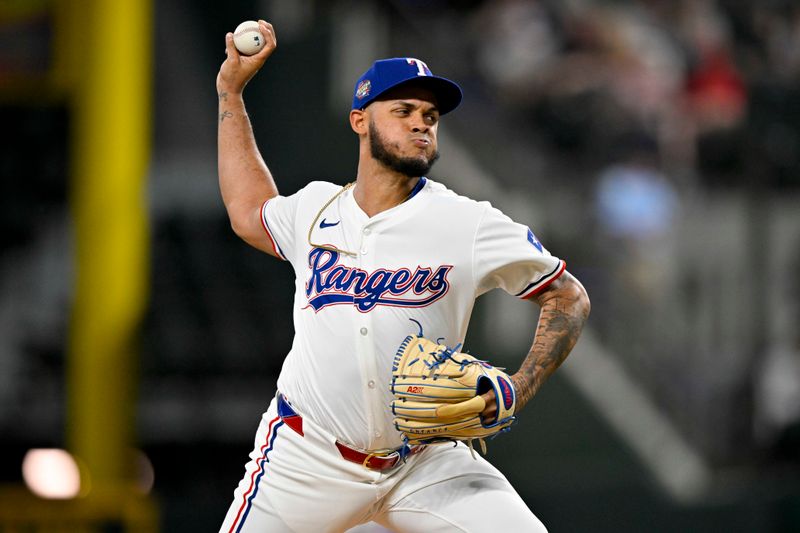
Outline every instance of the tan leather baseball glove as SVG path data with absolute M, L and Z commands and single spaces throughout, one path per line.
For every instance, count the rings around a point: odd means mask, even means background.
M 420 336 L 408 335 L 400 345 L 394 358 L 391 390 L 394 396 L 391 406 L 396 428 L 403 433 L 409 444 L 419 444 L 443 441 L 465 441 L 472 449 L 472 440 L 478 439 L 485 454 L 484 439 L 509 430 L 515 419 L 516 398 L 511 378 L 503 371 L 470 355 L 456 351 L 460 347 L 450 348 Z M 493 390 L 497 399 L 497 417 L 493 420 L 484 420 L 480 415 L 486 405 L 482 394 Z

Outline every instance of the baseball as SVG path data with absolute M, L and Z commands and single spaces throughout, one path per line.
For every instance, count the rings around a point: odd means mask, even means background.
M 261 33 L 257 22 L 251 20 L 240 23 L 235 30 L 233 38 L 235 46 L 240 53 L 246 55 L 251 55 L 255 54 L 263 48 L 265 41 Z

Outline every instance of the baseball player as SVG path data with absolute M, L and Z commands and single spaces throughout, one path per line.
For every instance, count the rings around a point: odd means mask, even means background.
M 486 373 L 490 363 L 468 359 L 455 348 L 464 340 L 476 297 L 496 287 L 542 306 L 533 344 L 519 370 L 511 376 L 497 371 L 487 390 L 476 389 L 470 394 L 480 402 L 471 422 L 458 426 L 472 438 L 469 427 L 504 429 L 573 348 L 589 312 L 589 301 L 581 284 L 565 270 L 565 263 L 549 253 L 526 226 L 517 224 L 489 204 L 462 197 L 426 176 L 437 157 L 437 130 L 440 117 L 457 108 L 463 95 L 457 83 L 435 75 L 419 58 L 398 58 L 376 61 L 355 84 L 349 121 L 358 139 L 359 161 L 354 183 L 344 187 L 326 182 L 312 182 L 291 196 L 281 196 L 257 148 L 241 92 L 277 46 L 271 24 L 258 21 L 267 45 L 253 57 L 238 54 L 230 32 L 226 37 L 227 56 L 216 79 L 219 98 L 218 143 L 220 189 L 234 232 L 249 244 L 290 264 L 296 275 L 293 314 L 295 337 L 278 379 L 278 391 L 261 420 L 247 466 L 220 532 L 340 532 L 371 521 L 398 532 L 479 531 L 546 531 L 499 470 L 463 443 L 468 441 L 430 424 L 417 432 L 400 424 L 400 406 L 413 414 L 415 404 L 397 396 L 399 367 L 420 368 L 413 351 L 432 358 L 418 378 L 423 385 L 402 385 L 404 395 L 425 390 L 442 365 Z

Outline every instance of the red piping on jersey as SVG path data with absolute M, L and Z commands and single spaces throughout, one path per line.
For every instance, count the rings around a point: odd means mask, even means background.
M 279 248 L 274 238 L 273 237 L 266 221 L 266 216 L 265 209 L 271 198 L 265 201 L 262 205 L 261 210 L 260 217 L 263 229 L 264 229 L 277 256 L 286 261 L 286 258 Z
M 550 279 L 538 286 L 533 289 L 529 294 L 520 296 L 521 299 L 528 299 L 540 292 L 561 276 L 566 269 L 566 265 L 565 261 L 561 260 L 561 264 L 558 270 Z

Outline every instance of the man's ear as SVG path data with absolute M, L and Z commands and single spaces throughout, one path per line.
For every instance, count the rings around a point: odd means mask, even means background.
M 353 131 L 359 135 L 366 135 L 368 130 L 368 120 L 366 111 L 357 109 L 353 109 L 350 113 L 349 118 L 351 127 Z

